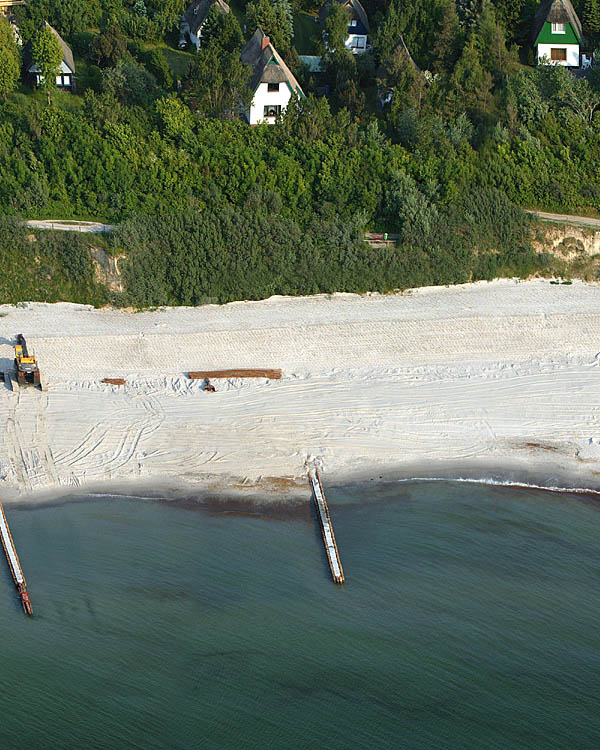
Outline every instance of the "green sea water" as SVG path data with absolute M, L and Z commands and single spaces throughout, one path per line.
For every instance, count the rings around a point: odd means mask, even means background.
M 338 588 L 331 582 L 311 504 L 290 507 L 100 498 L 37 507 L 7 506 L 6 510 L 28 584 L 36 617 L 24 618 L 7 570 L 0 570 L 0 748 L 221 748 L 263 750 L 270 748 L 536 749 L 600 747 L 598 700 L 600 687 L 600 503 L 594 497 L 450 482 L 413 482 L 326 488 L 347 584 Z

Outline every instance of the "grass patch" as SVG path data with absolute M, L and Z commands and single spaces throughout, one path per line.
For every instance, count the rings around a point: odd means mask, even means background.
M 163 47 L 163 53 L 167 60 L 169 66 L 173 74 L 176 78 L 181 79 L 185 76 L 188 67 L 190 63 L 194 58 L 194 54 L 195 53 L 183 50 L 175 50 L 168 47 Z
M 181 79 L 185 74 L 189 64 L 194 59 L 194 52 L 188 49 L 184 50 L 175 49 L 163 42 L 156 43 L 148 42 L 141 42 L 138 47 L 145 53 L 149 53 L 155 49 L 160 49 L 165 57 L 171 71 L 175 78 Z
M 296 14 L 294 18 L 294 35 L 293 44 L 300 55 L 317 55 L 321 54 L 321 27 L 317 17 L 303 11 Z
M 235 16 L 239 23 L 243 32 L 245 20 L 245 12 L 246 2 L 242 2 L 242 0 L 232 0 L 228 3 L 231 10 Z M 254 31 L 252 29 L 252 34 Z

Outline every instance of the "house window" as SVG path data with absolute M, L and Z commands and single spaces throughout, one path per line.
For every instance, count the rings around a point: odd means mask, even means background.
M 356 36 L 351 39 L 350 48 L 353 49 L 366 49 L 366 38 L 363 36 Z
M 552 23 L 552 33 L 555 34 L 562 34 L 566 33 L 565 23 Z
M 355 27 L 357 26 L 357 22 L 356 19 L 352 19 L 349 24 L 350 27 Z
M 268 92 L 278 92 L 279 90 L 279 83 L 268 83 Z
M 264 107 L 264 118 L 274 118 L 280 116 L 282 107 L 279 105 L 270 105 Z
M 567 50 L 563 48 L 551 48 L 551 54 L 550 56 L 552 61 L 567 61 Z

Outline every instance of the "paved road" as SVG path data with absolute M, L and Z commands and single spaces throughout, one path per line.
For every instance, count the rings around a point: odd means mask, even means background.
M 577 225 L 595 227 L 600 228 L 600 219 L 587 217 L 549 213 L 530 210 L 525 211 L 536 216 L 540 219 L 539 220 L 566 223 L 572 225 Z
M 108 232 L 114 229 L 114 225 L 103 224 L 99 222 L 77 221 L 55 220 L 29 220 L 24 223 L 28 226 L 35 229 L 47 229 L 63 231 L 72 231 L 94 233 Z

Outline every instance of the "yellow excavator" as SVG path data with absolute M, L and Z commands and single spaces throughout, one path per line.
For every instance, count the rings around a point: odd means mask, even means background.
M 29 354 L 24 336 L 20 333 L 17 337 L 17 343 L 15 346 L 15 359 L 14 361 L 19 385 L 24 386 L 29 385 L 40 386 L 40 372 L 35 357 Z

